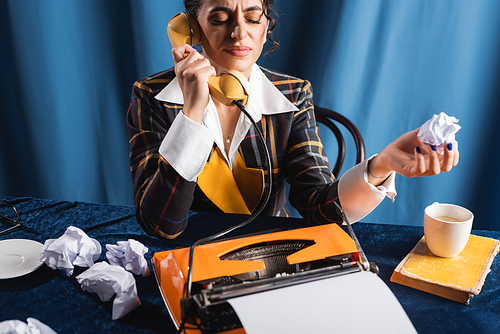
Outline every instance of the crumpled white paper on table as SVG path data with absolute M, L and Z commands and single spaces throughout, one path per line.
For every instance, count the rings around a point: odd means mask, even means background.
M 114 265 L 118 265 L 137 275 L 141 275 L 144 277 L 150 275 L 150 270 L 144 255 L 148 252 L 148 248 L 138 241 L 131 239 L 127 241 L 118 241 L 117 245 L 106 244 L 106 250 L 107 248 L 106 256 L 109 262 Z
M 136 282 L 133 275 L 122 267 L 115 265 L 111 265 L 106 262 L 100 262 L 95 264 L 90 268 L 75 278 L 80 283 L 83 290 L 93 293 L 97 293 L 101 301 L 109 301 L 114 294 L 116 294 L 113 304 L 112 313 L 112 319 L 115 320 L 124 316 L 137 307 L 142 305 L 137 295 Z
M 426 145 L 435 145 L 439 154 L 443 154 L 445 143 L 451 143 L 458 148 L 458 143 L 455 139 L 455 134 L 462 128 L 458 124 L 458 119 L 443 112 L 438 115 L 434 114 L 431 119 L 425 122 L 421 127 L 417 137 Z
M 64 269 L 67 276 L 71 276 L 73 274 L 74 266 L 87 267 L 91 267 L 101 254 L 102 248 L 98 241 L 89 237 L 85 232 L 78 228 L 73 226 L 69 226 L 63 235 L 57 239 L 47 239 L 45 242 L 40 255 L 39 260 L 45 263 L 52 269 Z
M 54 330 L 40 321 L 34 318 L 27 318 L 27 324 L 19 320 L 7 320 L 0 322 L 0 334 L 58 334 Z

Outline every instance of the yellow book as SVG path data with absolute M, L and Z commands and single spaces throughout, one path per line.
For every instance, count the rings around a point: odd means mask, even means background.
M 471 235 L 467 244 L 463 251 L 455 257 L 449 258 L 443 258 L 435 256 L 429 251 L 424 236 L 396 268 L 391 277 L 391 281 L 456 301 L 468 304 L 471 297 L 480 293 L 492 262 L 500 248 L 500 241 L 493 239 L 479 236 Z

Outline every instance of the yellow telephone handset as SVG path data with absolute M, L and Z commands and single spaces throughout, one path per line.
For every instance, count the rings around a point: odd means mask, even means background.
M 219 101 L 227 106 L 233 106 L 233 101 L 240 100 L 243 105 L 246 105 L 248 97 L 250 93 L 250 86 L 247 79 L 241 72 L 235 70 L 231 70 L 218 77 L 210 77 L 208 81 L 210 94 Z
M 199 26 L 195 18 L 191 14 L 182 12 L 175 15 L 169 22 L 167 28 L 167 33 L 170 41 L 173 48 L 183 44 L 188 44 L 193 46 L 200 43 L 200 33 Z
M 210 77 L 208 82 L 210 94 L 219 101 L 227 106 L 233 106 L 233 101 L 237 100 L 241 100 L 242 104 L 245 105 L 250 94 L 250 86 L 248 81 L 244 75 L 238 71 L 234 70 L 230 70 L 219 77 Z M 176 47 L 183 44 L 188 44 L 193 46 L 200 43 L 200 28 L 195 18 L 190 13 L 178 13 L 169 22 L 167 28 L 167 33 L 172 47 Z

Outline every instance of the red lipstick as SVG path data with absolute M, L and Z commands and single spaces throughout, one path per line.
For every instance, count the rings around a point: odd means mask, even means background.
M 248 55 L 251 49 L 249 47 L 243 46 L 230 46 L 232 47 L 225 48 L 224 51 L 225 51 L 231 55 L 237 57 L 244 57 Z

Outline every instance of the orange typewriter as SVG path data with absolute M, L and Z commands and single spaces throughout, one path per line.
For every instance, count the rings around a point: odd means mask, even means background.
M 244 237 L 197 246 L 192 256 L 192 289 L 187 288 L 190 247 L 155 253 L 152 260 L 156 277 L 164 300 L 175 325 L 179 328 L 183 322 L 184 333 L 225 333 L 230 334 L 245 333 L 238 316 L 227 301 L 232 298 L 326 278 L 367 270 L 377 271 L 376 265 L 368 263 L 351 226 L 347 224 L 351 237 L 337 224 L 325 225 Z M 187 290 L 191 291 L 187 297 Z

